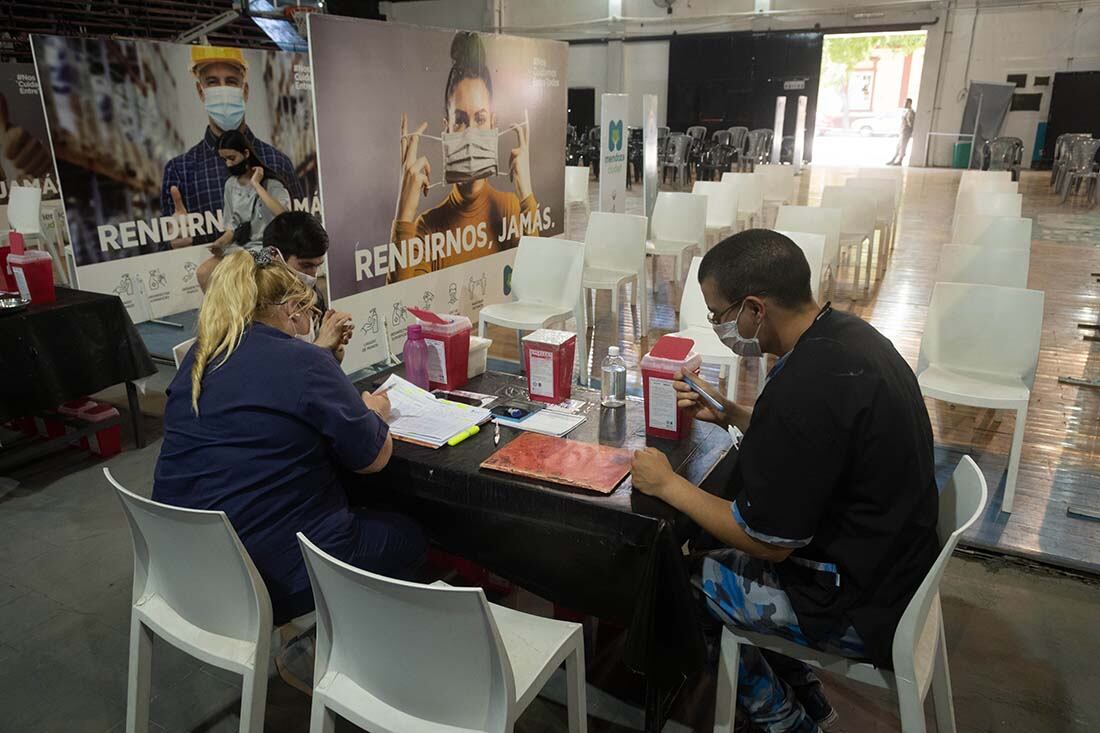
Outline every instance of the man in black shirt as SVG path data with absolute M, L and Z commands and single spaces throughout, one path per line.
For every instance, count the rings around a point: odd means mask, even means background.
M 811 294 L 809 266 L 799 246 L 778 232 L 757 229 L 735 234 L 712 249 L 701 262 L 699 280 L 717 334 L 735 353 L 748 358 L 767 352 L 779 356 L 752 411 L 724 400 L 716 388 L 707 388 L 724 406 L 720 414 L 705 406 L 683 380 L 677 383 L 679 405 L 692 411 L 697 419 L 738 427 L 745 433 L 731 477 L 732 502 L 707 493 L 675 474 L 663 454 L 651 447 L 635 453 L 632 484 L 683 511 L 728 548 L 706 554 L 697 580 L 711 612 L 726 624 L 783 636 L 797 642 L 890 667 L 893 634 L 906 605 L 937 557 L 937 503 L 931 426 L 914 372 L 884 336 L 857 317 L 817 305 Z M 836 718 L 808 667 L 782 657 L 764 656 L 754 648 L 742 648 L 737 700 L 757 726 L 771 733 L 827 731 Z

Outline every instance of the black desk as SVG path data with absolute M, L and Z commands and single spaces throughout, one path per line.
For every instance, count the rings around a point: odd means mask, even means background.
M 365 490 L 418 520 L 442 548 L 464 556 L 549 600 L 580 613 L 594 616 L 627 627 L 626 664 L 647 678 L 646 730 L 660 731 L 667 697 L 702 666 L 705 652 L 702 634 L 681 550 L 683 542 L 698 531 L 691 521 L 667 504 L 632 490 L 629 477 L 609 497 L 481 469 L 479 464 L 495 451 L 491 426 L 454 448 L 427 449 L 398 441 L 390 465 L 380 475 L 362 478 Z M 697 421 L 690 437 L 679 443 L 645 437 L 643 402 L 631 398 L 624 409 L 601 410 L 598 392 L 573 386 L 573 398 L 589 401 L 587 421 L 567 436 L 571 439 L 635 449 L 651 444 L 667 454 L 678 473 L 699 485 L 732 445 L 728 431 Z M 519 399 L 526 398 L 525 378 L 489 372 L 471 381 L 464 389 Z M 521 433 L 501 427 L 501 447 Z
M 132 381 L 154 374 L 156 370 L 119 297 L 58 287 L 56 303 L 29 306 L 25 311 L 0 316 L 0 421 L 43 413 L 67 401 L 88 395 L 117 384 L 125 383 L 137 447 L 143 447 L 145 442 L 137 391 Z

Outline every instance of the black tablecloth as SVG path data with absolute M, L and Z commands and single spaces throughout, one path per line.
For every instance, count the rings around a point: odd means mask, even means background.
M 157 370 L 118 296 L 100 294 L 58 287 L 56 302 L 49 304 L 31 304 L 25 311 L 0 316 L 0 420 L 35 414 L 54 408 L 66 401 L 85 396 L 111 386 L 151 375 Z
M 571 610 L 620 624 L 628 628 L 626 663 L 659 684 L 675 684 L 701 667 L 704 655 L 703 638 L 681 549 L 683 542 L 698 531 L 688 518 L 664 503 L 632 490 L 629 477 L 609 497 L 481 469 L 480 464 L 495 451 L 491 426 L 456 447 L 433 450 L 397 441 L 390 465 L 380 475 L 359 477 L 365 496 L 378 497 L 421 522 L 443 548 L 469 558 L 497 574 Z M 675 442 L 645 437 L 643 402 L 632 398 L 622 409 L 600 409 L 598 393 L 574 386 L 572 397 L 589 401 L 587 421 L 567 436 L 571 439 L 635 449 L 651 444 L 667 454 L 676 471 L 698 485 L 732 445 L 728 431 L 697 421 L 689 438 Z M 525 378 L 490 372 L 469 382 L 465 390 L 525 399 Z M 501 427 L 501 447 L 519 435 L 519 431 Z

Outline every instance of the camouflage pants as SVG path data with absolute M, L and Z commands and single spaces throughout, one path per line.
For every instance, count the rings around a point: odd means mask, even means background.
M 811 642 L 802 631 L 790 601 L 772 564 L 731 548 L 707 553 L 702 562 L 700 576 L 694 580 L 705 597 L 708 609 L 722 624 L 758 633 L 774 634 L 800 644 L 847 656 L 862 657 L 865 653 L 863 642 L 851 626 L 840 638 Z M 807 665 L 748 646 L 741 646 L 737 695 L 739 706 L 748 712 L 753 725 L 769 733 L 812 733 L 817 730 L 816 723 L 804 710 L 792 688 L 820 683 Z

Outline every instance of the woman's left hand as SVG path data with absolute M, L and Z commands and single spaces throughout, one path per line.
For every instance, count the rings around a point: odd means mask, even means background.
M 524 125 L 515 128 L 518 140 L 518 147 L 512 149 L 510 159 L 510 175 L 516 189 L 516 194 L 521 201 L 533 193 L 531 182 L 529 145 L 529 124 Z M 525 111 L 525 123 L 527 115 Z
M 264 168 L 257 166 L 252 169 L 251 179 L 250 180 L 253 186 L 261 186 L 264 178 Z

